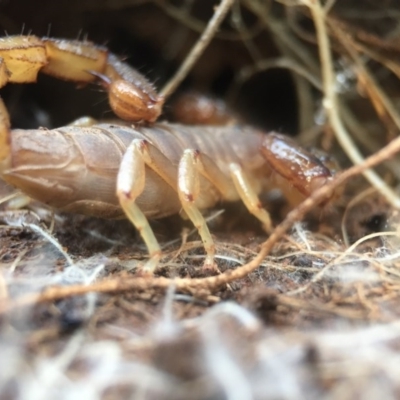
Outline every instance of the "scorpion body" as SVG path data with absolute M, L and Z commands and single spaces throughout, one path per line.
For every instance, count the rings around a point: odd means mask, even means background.
M 193 126 L 153 122 L 159 116 L 164 99 L 158 95 L 144 77 L 104 49 L 87 43 L 29 37 L 8 37 L 0 41 L 0 86 L 10 82 L 34 82 L 39 70 L 58 77 L 79 82 L 88 82 L 99 79 L 109 92 L 110 106 L 117 115 L 131 123 L 116 124 L 78 123 L 57 129 L 11 130 L 7 111 L 0 99 L 0 174 L 3 179 L 32 197 L 58 209 L 108 218 L 116 218 L 126 215 L 140 232 L 149 250 L 150 258 L 145 267 L 150 272 L 156 268 L 161 256 L 161 251 L 147 218 L 158 218 L 181 212 L 193 222 L 202 238 L 206 252 L 205 266 L 213 267 L 215 251 L 213 240 L 200 210 L 214 206 L 221 201 L 243 201 L 249 211 L 261 221 L 267 231 L 273 230 L 270 216 L 259 201 L 259 194 L 275 186 L 279 187 L 292 203 L 298 202 L 332 178 L 332 172 L 321 160 L 297 145 L 293 140 L 275 133 L 266 134 L 255 129 L 234 124 L 219 127 Z
M 124 216 L 116 192 L 116 180 L 121 161 L 129 145 L 134 139 L 147 141 L 159 149 L 170 162 L 171 168 L 177 169 L 180 160 L 185 149 L 196 149 L 214 160 L 223 173 L 229 178 L 229 163 L 242 163 L 246 165 L 246 172 L 255 178 L 260 192 L 262 187 L 262 175 L 266 178 L 268 174 L 258 174 L 258 170 L 267 168 L 265 159 L 258 152 L 264 137 L 262 133 L 250 128 L 232 127 L 193 127 L 165 123 L 148 127 L 140 126 L 136 127 L 108 124 L 97 124 L 90 127 L 69 126 L 52 130 L 12 130 L 12 165 L 2 172 L 3 179 L 14 186 L 23 188 L 26 194 L 44 203 L 61 210 L 106 218 L 116 218 Z M 177 196 L 176 187 L 172 187 L 150 168 L 146 167 L 146 186 L 136 202 L 148 218 L 159 218 L 179 212 L 182 207 Z M 202 209 L 211 207 L 221 200 L 239 200 L 240 197 L 224 199 L 224 193 L 219 192 L 206 178 L 200 178 L 200 193 L 197 201 L 198 207 Z

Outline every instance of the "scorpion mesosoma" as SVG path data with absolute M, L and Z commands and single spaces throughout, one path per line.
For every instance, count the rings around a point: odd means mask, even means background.
M 276 133 L 266 134 L 250 127 L 235 125 L 218 127 L 192 126 L 154 122 L 161 113 L 164 100 L 142 75 L 102 47 L 86 42 L 40 38 L 33 36 L 15 36 L 0 39 L 0 88 L 8 83 L 22 83 L 35 82 L 39 71 L 81 84 L 99 80 L 108 91 L 110 105 L 115 114 L 129 123 L 120 124 L 76 124 L 52 130 L 11 130 L 6 106 L 0 101 L 0 172 L 2 179 L 32 197 L 57 209 L 107 218 L 117 218 L 125 214 L 139 231 L 148 249 L 149 259 L 143 269 L 152 273 L 158 265 L 161 255 L 160 247 L 148 222 L 148 218 L 158 218 L 183 211 L 199 231 L 206 251 L 205 267 L 214 267 L 215 245 L 200 210 L 214 206 L 217 202 L 242 200 L 249 211 L 261 221 L 268 232 L 272 229 L 269 213 L 263 208 L 258 197 L 260 193 L 278 185 L 291 202 L 296 203 L 332 178 L 331 170 L 318 158 L 298 146 L 293 140 Z

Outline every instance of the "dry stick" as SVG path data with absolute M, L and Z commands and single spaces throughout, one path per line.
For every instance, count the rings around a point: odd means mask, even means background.
M 296 208 L 290 212 L 284 221 L 278 225 L 268 239 L 262 244 L 260 252 L 248 263 L 234 270 L 229 270 L 218 276 L 194 279 L 186 278 L 172 279 L 164 278 L 142 277 L 106 279 L 89 285 L 75 285 L 63 287 L 49 287 L 42 292 L 24 295 L 14 301 L 6 300 L 0 302 L 0 314 L 18 308 L 35 304 L 53 301 L 73 296 L 86 294 L 90 292 L 117 293 L 128 291 L 144 291 L 152 288 L 167 289 L 172 283 L 177 291 L 214 290 L 228 283 L 245 277 L 257 268 L 275 244 L 295 222 L 299 220 L 319 203 L 330 196 L 336 188 L 347 180 L 384 161 L 400 151 L 400 136 L 382 149 L 368 158 L 361 164 L 356 165 L 341 173 L 334 179 L 316 191 Z
M 363 162 L 364 158 L 355 145 L 341 120 L 339 113 L 340 108 L 339 106 L 336 92 L 331 50 L 326 25 L 326 13 L 322 7 L 319 0 L 302 0 L 305 5 L 309 7 L 313 17 L 318 40 L 325 98 L 323 104 L 329 118 L 329 121 L 341 146 L 354 164 L 359 164 Z M 400 199 L 374 171 L 370 170 L 366 170 L 362 173 L 368 181 L 385 197 L 390 204 L 397 208 L 400 208 Z
M 221 23 L 235 0 L 222 0 L 218 7 L 216 9 L 213 16 L 209 22 L 206 28 L 180 67 L 173 78 L 169 81 L 161 91 L 160 95 L 166 98 L 170 96 L 176 89 L 202 54 L 214 36 Z

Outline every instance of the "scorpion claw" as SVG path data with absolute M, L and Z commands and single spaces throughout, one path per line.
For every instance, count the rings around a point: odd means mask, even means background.
M 154 101 L 149 95 L 133 84 L 124 80 L 120 79 L 112 82 L 111 83 L 108 88 L 109 94 L 109 102 L 112 109 L 116 115 L 125 120 L 136 121 L 145 120 L 153 123 L 161 114 L 164 101 L 162 96 L 157 97 Z
M 286 136 L 275 133 L 269 133 L 265 138 L 261 147 L 261 153 L 271 168 L 272 171 L 271 178 L 282 191 L 290 203 L 295 206 L 320 187 L 332 179 L 337 166 L 335 162 L 328 158 L 325 161 L 322 152 L 315 154 L 302 148 L 292 139 Z

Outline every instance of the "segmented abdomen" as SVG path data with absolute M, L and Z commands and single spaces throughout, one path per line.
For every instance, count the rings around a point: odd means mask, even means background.
M 71 126 L 53 130 L 12 131 L 12 168 L 4 172 L 3 177 L 6 181 L 19 188 L 32 197 L 56 208 L 103 217 L 117 217 L 122 215 L 116 195 L 116 178 L 123 154 L 133 139 L 146 139 L 159 149 L 174 165 L 178 165 L 181 155 L 185 149 L 196 149 L 206 154 L 229 176 L 228 166 L 229 162 L 240 162 L 246 170 L 256 169 L 266 162 L 258 152 L 264 135 L 252 129 L 233 126 L 221 127 L 191 127 L 169 124 L 159 124 L 149 127 L 133 127 L 109 124 L 99 124 L 87 128 Z M 137 203 L 148 217 L 161 217 L 178 212 L 181 206 L 176 192 L 148 167 L 146 173 L 146 184 L 143 194 L 137 199 Z

